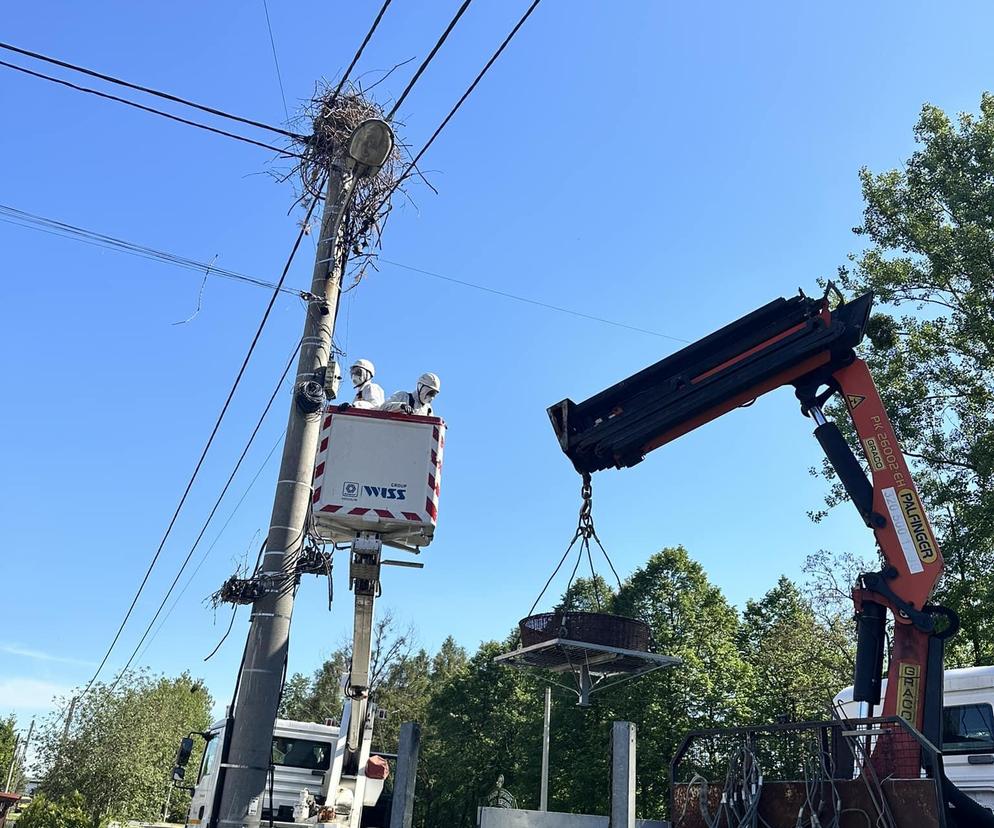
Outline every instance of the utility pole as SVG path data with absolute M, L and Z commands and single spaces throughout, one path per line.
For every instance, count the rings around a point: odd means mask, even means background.
M 10 793 L 11 783 L 18 756 L 20 744 L 20 735 L 16 733 L 11 761 L 4 790 Z
M 14 772 L 17 762 L 20 744 L 18 736 L 15 740 L 13 754 L 5 786 L 5 791 L 12 792 L 11 786 Z M 26 738 L 23 745 L 23 752 L 24 760 L 27 761 L 27 753 L 31 740 L 35 724 L 35 720 L 32 718 Z
M 234 707 L 230 712 L 219 764 L 218 793 L 209 823 L 220 828 L 253 828 L 259 826 L 271 761 L 272 735 L 280 698 L 294 598 L 296 560 L 304 542 L 306 519 L 311 508 L 313 464 L 317 449 L 324 404 L 324 374 L 328 364 L 340 294 L 345 255 L 341 238 L 343 218 L 351 203 L 357 179 L 376 172 L 393 150 L 393 137 L 388 123 L 373 118 L 357 126 L 346 150 L 330 161 L 324 208 L 288 424 L 268 536 L 259 576 L 266 589 L 253 605 Z
M 544 694 L 543 728 L 540 794 L 540 802 L 539 811 L 548 811 L 549 764 L 550 740 L 551 712 L 551 686 L 546 686 Z

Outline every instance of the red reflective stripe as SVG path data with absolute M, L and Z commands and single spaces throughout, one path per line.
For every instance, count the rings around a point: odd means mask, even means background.
M 375 509 L 376 514 L 380 517 L 385 518 L 393 518 L 396 516 L 388 510 L 384 509 Z
M 359 507 L 351 509 L 348 513 L 350 515 L 354 515 L 359 516 L 364 515 L 371 510 L 368 508 L 357 508 Z
M 436 425 L 434 428 L 433 426 L 433 438 L 437 443 L 440 439 L 440 433 L 439 429 Z
M 329 428 L 331 424 L 333 416 L 329 415 L 325 417 L 323 424 L 323 431 Z
M 437 518 L 437 509 L 435 505 L 431 499 L 426 499 L 426 510 L 433 520 Z
M 421 516 L 416 513 L 410 512 L 402 512 L 402 516 L 406 519 L 410 521 L 421 522 Z
M 321 492 L 321 487 L 317 487 L 314 491 L 312 502 L 317 502 L 319 499 Z
M 434 492 L 438 493 L 438 487 L 435 478 L 432 474 L 428 474 L 428 482 L 429 488 Z
M 325 463 L 321 462 L 315 469 L 314 474 L 315 477 L 319 477 L 323 474 L 325 467 Z
M 319 510 L 322 512 L 336 512 L 343 508 L 339 505 L 326 505 Z
M 326 437 L 321 441 L 319 451 L 323 452 L 327 450 L 329 439 L 330 438 Z

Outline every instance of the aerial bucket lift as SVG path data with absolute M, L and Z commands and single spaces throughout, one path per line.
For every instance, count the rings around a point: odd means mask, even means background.
M 866 525 L 872 530 L 884 562 L 881 571 L 862 574 L 853 591 L 858 630 L 854 699 L 874 706 L 880 703 L 887 610 L 895 621 L 883 718 L 873 729 L 872 748 L 862 759 L 863 769 L 882 779 L 918 780 L 924 770 L 934 783 L 937 825 L 993 825 L 994 819 L 985 810 L 973 811 L 964 795 L 945 780 L 936 746 L 942 744 L 943 645 L 959 626 L 954 612 L 927 602 L 943 568 L 943 560 L 896 437 L 866 364 L 854 353 L 866 330 L 872 303 L 870 293 L 846 303 L 831 284 L 823 297 L 778 299 L 578 404 L 567 398 L 547 409 L 560 446 L 580 474 L 636 465 L 651 451 L 781 386 L 793 386 L 803 413 L 815 421 L 815 435 Z M 869 479 L 837 425 L 827 419 L 821 407 L 837 393 L 844 401 L 870 473 Z M 840 301 L 833 309 L 829 300 L 832 293 Z
M 375 602 L 381 591 L 380 573 L 383 565 L 421 568 L 420 563 L 382 558 L 383 546 L 417 554 L 433 540 L 437 517 L 446 423 L 439 418 L 352 408 L 331 408 L 325 413 L 314 472 L 312 514 L 315 527 L 325 541 L 350 545 L 350 587 L 354 593 L 354 629 L 351 668 L 343 687 L 347 698 L 333 761 L 322 792 L 325 804 L 317 823 L 359 828 L 363 804 L 374 804 L 383 785 L 380 767 L 369 759 L 376 708 L 369 701 L 372 638 Z

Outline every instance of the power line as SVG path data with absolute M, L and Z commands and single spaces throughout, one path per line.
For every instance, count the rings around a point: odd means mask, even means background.
M 230 138 L 271 151 L 283 156 L 289 157 L 302 158 L 299 154 L 204 124 L 175 115 L 88 87 L 81 86 L 74 83 L 6 62 L 0 61 L 1 66 L 78 91 L 93 95 L 113 101 L 187 125 Z
M 387 116 L 387 120 L 391 121 L 398 110 L 421 76 L 435 56 L 460 18 L 469 6 L 473 0 L 465 0 L 463 2 L 430 52 L 421 64 Z
M 605 318 L 570 309 L 467 281 L 382 258 L 376 261 L 396 267 L 506 298 L 561 313 L 633 331 L 687 344 L 689 340 Z
M 429 139 L 407 166 L 391 188 L 386 192 L 377 206 L 375 213 L 379 214 L 394 193 L 410 175 L 412 171 L 416 171 L 418 163 L 454 116 L 459 109 L 472 93 L 482 79 L 500 56 L 517 33 L 533 12 L 541 0 L 534 0 L 502 43 L 484 66 Z
M 267 0 L 263 0 L 264 9 L 271 47 L 279 86 L 285 115 L 288 124 L 290 120 L 286 99 L 285 91 L 283 85 L 278 56 L 274 37 L 269 13 Z
M 297 141 L 305 140 L 304 136 L 261 122 L 239 116 L 211 107 L 200 104 L 177 96 L 140 85 L 36 52 L 28 50 L 6 43 L 0 42 L 0 48 L 12 52 L 125 87 L 190 107 L 211 114 L 279 134 Z
M 542 0 L 534 0 L 502 43 L 488 61 L 480 72 L 422 148 L 407 167 L 395 186 L 399 186 L 410 174 L 412 169 L 417 169 L 417 164 L 447 125 L 462 105 L 474 90 L 539 4 Z
M 155 624 L 206 532 L 238 472 L 290 371 L 299 352 L 301 343 L 298 342 L 274 390 L 256 424 L 244 448 L 189 551 L 155 613 L 133 651 L 127 662 L 115 680 L 114 687 L 128 670 Z
M 148 639 L 143 650 L 138 657 L 140 663 L 145 654 L 159 633 L 163 628 L 177 605 L 217 544 L 271 459 L 276 450 L 281 444 L 285 437 L 285 432 L 279 436 L 239 499 L 232 511 L 188 578 L 160 622 L 157 628 Z
M 275 283 L 230 270 L 218 267 L 213 263 L 203 262 L 114 237 L 0 204 L 0 220 L 18 227 L 40 231 L 103 248 L 121 252 L 199 272 L 205 272 L 225 278 L 273 290 L 306 299 L 310 294 L 292 288 L 280 287 Z
M 279 293 L 277 288 L 272 295 L 219 415 L 164 534 L 129 607 L 111 643 L 92 677 L 80 697 L 84 697 L 96 680 L 106 663 L 131 615 L 182 509 L 227 411 L 274 306 Z M 281 287 L 299 248 L 318 200 L 313 198 L 276 287 Z
M 349 65 L 343 74 L 336 88 L 328 105 L 329 110 L 333 107 L 350 75 L 357 64 L 366 47 L 380 23 L 384 15 L 392 0 L 385 0 L 366 35 L 354 55 Z

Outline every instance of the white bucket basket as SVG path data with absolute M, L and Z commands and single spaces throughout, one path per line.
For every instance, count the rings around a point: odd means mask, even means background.
M 313 512 L 316 525 L 323 536 L 337 542 L 349 542 L 361 531 L 378 532 L 384 542 L 405 547 L 428 545 L 432 540 L 437 518 L 445 424 L 440 418 L 408 415 L 378 411 L 333 408 L 324 414 L 314 474 Z

